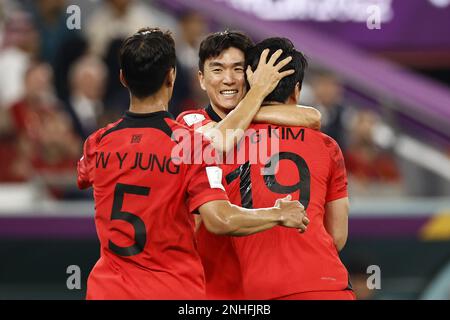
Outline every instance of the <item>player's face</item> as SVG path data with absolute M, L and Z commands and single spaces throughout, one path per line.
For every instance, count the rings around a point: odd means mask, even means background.
M 211 102 L 211 104 L 217 108 L 224 110 L 233 110 L 246 94 L 245 77 L 244 67 L 245 59 L 244 53 L 236 48 L 232 47 L 223 51 L 219 56 L 210 58 L 205 61 L 203 73 L 199 71 L 199 79 L 202 89 L 206 91 Z

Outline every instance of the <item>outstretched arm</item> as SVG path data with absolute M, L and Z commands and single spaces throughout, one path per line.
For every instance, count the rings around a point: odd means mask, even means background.
M 304 232 L 309 221 L 305 214 L 303 206 L 297 201 L 289 201 L 284 199 L 276 201 L 276 206 L 272 208 L 252 209 L 247 209 L 232 205 L 229 201 L 219 200 L 208 202 L 199 207 L 199 211 L 203 222 L 208 230 L 213 233 L 221 235 L 243 236 L 266 230 L 278 225 L 300 229 L 301 232 Z
M 261 123 L 267 123 L 284 126 L 301 126 L 310 128 L 316 130 L 320 130 L 321 124 L 321 113 L 317 109 L 307 106 L 295 105 L 287 105 L 282 104 L 278 105 L 269 105 L 259 109 L 252 122 Z

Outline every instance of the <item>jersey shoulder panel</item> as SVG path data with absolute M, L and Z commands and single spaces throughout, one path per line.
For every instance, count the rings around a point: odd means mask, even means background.
M 98 144 L 105 134 L 111 130 L 115 130 L 113 129 L 115 128 L 123 122 L 123 118 L 120 119 L 112 123 L 107 124 L 105 127 L 99 129 L 93 133 L 88 137 L 86 141 L 90 141 L 92 143 Z
M 336 141 L 336 140 L 326 134 L 321 132 L 317 132 L 320 136 L 324 146 L 326 149 L 330 157 L 330 161 L 332 164 L 336 164 L 343 165 L 343 157 L 341 149 L 339 145 Z
M 347 197 L 348 195 L 348 185 L 347 174 L 343 154 L 339 145 L 333 138 L 321 132 L 322 140 L 329 155 L 330 162 L 329 169 L 329 181 L 326 202 L 328 202 L 342 198 Z
M 104 127 L 96 131 L 89 136 L 86 140 L 83 146 L 83 154 L 77 164 L 77 184 L 80 189 L 84 189 L 88 188 L 92 185 L 93 181 L 92 173 L 93 169 L 93 159 L 98 145 L 105 132 L 118 125 L 124 119 L 119 119 L 117 122 L 111 123 Z

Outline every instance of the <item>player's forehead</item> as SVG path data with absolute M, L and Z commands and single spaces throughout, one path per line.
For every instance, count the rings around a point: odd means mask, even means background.
M 243 51 L 239 49 L 234 47 L 230 47 L 222 51 L 218 56 L 212 57 L 207 58 L 205 62 L 205 67 L 212 67 L 221 65 L 225 67 L 234 66 L 244 66 L 245 62 L 245 55 Z

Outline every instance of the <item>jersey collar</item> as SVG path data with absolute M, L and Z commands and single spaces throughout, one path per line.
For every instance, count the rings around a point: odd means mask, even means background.
M 133 119 L 152 118 L 169 118 L 173 119 L 173 116 L 167 111 L 159 111 L 148 113 L 135 113 L 130 111 L 126 111 L 125 114 L 125 118 L 129 119 Z
M 206 112 L 211 119 L 212 120 L 216 122 L 218 122 L 222 121 L 222 119 L 214 110 L 211 105 L 210 103 L 205 109 Z

